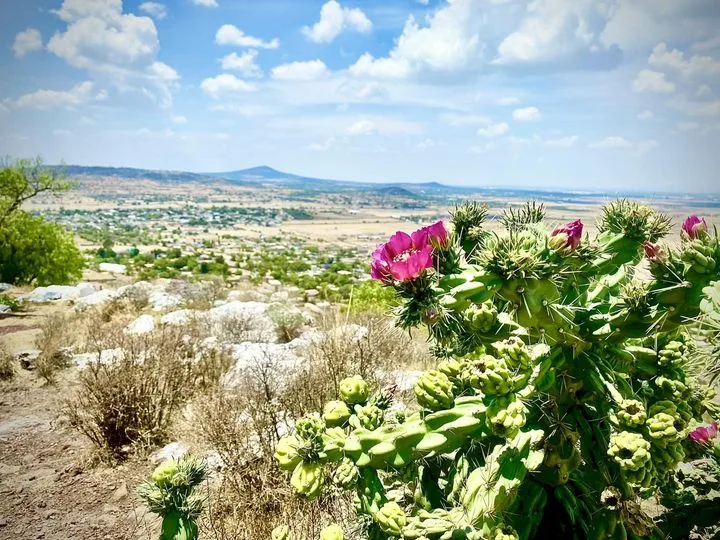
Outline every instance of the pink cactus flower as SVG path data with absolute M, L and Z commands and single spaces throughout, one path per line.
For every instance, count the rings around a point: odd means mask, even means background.
M 434 248 L 442 248 L 446 247 L 449 240 L 449 234 L 444 222 L 440 220 L 434 224 L 424 227 L 413 233 L 413 239 L 416 240 L 416 234 L 419 243 L 431 244 Z M 420 238 L 421 235 L 425 237 L 424 241 Z
M 695 442 L 702 444 L 709 444 L 711 440 L 717 436 L 718 432 L 718 422 L 713 422 L 712 424 L 704 426 L 699 426 L 689 433 L 689 437 Z
M 691 240 L 693 240 L 706 233 L 708 230 L 707 224 L 704 218 L 700 218 L 696 215 L 691 215 L 683 222 L 681 230 L 681 235 Z
M 643 243 L 643 247 L 646 258 L 651 261 L 659 261 L 664 259 L 666 254 L 664 249 L 659 245 L 646 241 Z
M 371 270 L 371 278 L 388 283 L 393 280 L 403 282 L 413 280 L 422 274 L 424 270 L 433 266 L 432 253 L 433 249 L 428 240 L 428 234 L 422 230 L 414 232 L 412 236 L 402 232 L 398 232 L 389 239 L 387 243 L 378 246 L 372 255 Z
M 573 250 L 577 249 L 581 242 L 583 229 L 583 222 L 579 219 L 558 227 L 551 233 L 551 237 L 556 237 L 565 239 L 564 243 L 561 247 Z

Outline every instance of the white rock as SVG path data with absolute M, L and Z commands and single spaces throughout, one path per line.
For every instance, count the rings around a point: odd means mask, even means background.
M 117 297 L 118 295 L 117 291 L 110 289 L 103 289 L 86 296 L 80 298 L 74 309 L 77 311 L 82 311 L 91 306 L 101 305 Z
M 151 454 L 149 458 L 155 465 L 171 459 L 177 460 L 188 454 L 189 450 L 188 446 L 180 442 L 172 442 L 162 448 L 155 451 Z
M 273 343 L 277 341 L 277 334 L 275 324 L 272 319 L 268 316 L 267 311 L 270 304 L 259 302 L 245 302 L 233 301 L 211 309 L 206 313 L 212 324 L 214 334 L 222 337 L 223 329 L 223 321 L 230 321 L 234 318 L 244 321 L 247 327 L 245 339 L 249 341 L 268 343 Z
M 38 287 L 28 294 L 20 298 L 26 301 L 43 303 L 44 302 L 63 300 L 72 300 L 88 296 L 94 293 L 97 289 L 95 285 L 88 283 L 81 283 L 75 286 L 52 285 L 45 287 Z
M 160 320 L 161 324 L 173 326 L 180 326 L 188 324 L 194 317 L 198 316 L 196 310 L 185 309 L 170 312 L 162 316 Z
M 309 289 L 305 291 L 305 296 L 306 294 L 307 298 L 314 298 L 318 296 L 320 292 L 315 289 Z
M 12 285 L 8 283 L 6 283 L 0 282 L 0 292 L 6 291 L 13 287 L 12 286 Z
M 213 307 L 218 307 L 226 304 L 227 302 L 228 301 L 224 300 L 219 299 L 215 301 L 214 300 Z
M 417 381 L 424 372 L 422 371 L 393 371 L 386 374 L 390 377 L 397 386 L 398 391 L 411 391 Z
M 124 358 L 126 353 L 122 348 L 116 348 L 103 350 L 99 353 L 86 353 L 74 355 L 72 357 L 72 362 L 80 369 L 85 369 L 90 365 L 95 363 L 106 364 L 111 364 Z
M 237 386 L 244 383 L 245 379 L 244 372 L 249 368 L 254 368 L 258 366 L 266 366 L 270 371 L 268 375 L 268 382 L 275 385 L 282 386 L 285 375 L 305 360 L 301 357 L 296 355 L 291 348 L 285 344 L 244 342 L 240 344 L 232 345 L 231 354 L 235 364 L 224 377 L 224 384 L 228 386 Z
M 12 311 L 10 307 L 10 306 L 4 304 L 0 304 L 0 314 L 10 313 Z
M 313 329 L 302 333 L 299 337 L 287 343 L 287 347 L 293 350 L 295 349 L 307 347 L 317 342 L 321 339 L 324 334 L 317 330 Z
M 123 274 L 127 274 L 127 269 L 126 265 L 111 263 L 100 263 L 98 268 L 101 272 L 105 272 Z
M 182 299 L 178 296 L 169 294 L 165 292 L 156 292 L 158 291 L 150 293 L 149 298 L 149 303 L 155 311 L 160 311 L 178 306 L 181 302 Z
M 146 314 L 140 316 L 131 323 L 124 329 L 124 333 L 134 335 L 140 335 L 147 334 L 153 331 L 155 327 L 154 319 L 153 316 Z

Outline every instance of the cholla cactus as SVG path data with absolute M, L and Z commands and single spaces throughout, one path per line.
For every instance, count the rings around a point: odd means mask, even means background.
M 339 401 L 328 402 L 321 417 L 298 421 L 295 433 L 279 441 L 275 455 L 282 469 L 292 472 L 292 484 L 301 495 L 314 498 L 324 490 L 353 490 L 359 525 L 368 538 L 503 540 L 538 538 L 634 538 L 654 535 L 653 521 L 643 513 L 639 502 L 666 487 L 689 450 L 713 428 L 694 428 L 704 416 L 720 410 L 705 387 L 686 372 L 701 318 L 720 328 L 720 242 L 704 220 L 693 216 L 684 223 L 678 250 L 657 243 L 670 231 L 670 219 L 646 206 L 622 199 L 605 207 L 594 238 L 586 234 L 581 220 L 546 226 L 542 206 L 533 204 L 505 213 L 506 234 L 490 234 L 483 225 L 487 209 L 473 202 L 453 210 L 453 227 L 438 223 L 411 234 L 398 233 L 373 253 L 372 277 L 396 289 L 402 301 L 395 315 L 401 327 L 426 325 L 439 363 L 419 377 L 414 388 L 417 412 L 390 413 L 393 391 L 372 389 L 358 375 L 339 383 Z M 642 281 L 632 271 L 645 257 L 652 277 Z
M 196 487 L 204 481 L 206 474 L 206 468 L 204 462 L 192 456 L 187 456 L 177 460 L 173 459 L 168 460 L 158 466 L 152 474 L 150 482 L 138 486 L 138 495 L 147 505 L 151 511 L 163 517 L 160 540 L 196 540 L 198 536 L 198 530 L 196 520 L 203 508 L 204 498 L 195 492 Z

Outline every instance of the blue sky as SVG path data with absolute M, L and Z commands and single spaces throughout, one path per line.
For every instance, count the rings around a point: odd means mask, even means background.
M 0 4 L 0 151 L 8 156 L 42 155 L 47 162 L 206 171 L 232 170 L 263 164 L 294 173 L 317 177 L 373 181 L 439 181 L 463 185 L 510 185 L 527 187 L 720 192 L 720 4 L 715 0 L 329 0 L 26 0 Z

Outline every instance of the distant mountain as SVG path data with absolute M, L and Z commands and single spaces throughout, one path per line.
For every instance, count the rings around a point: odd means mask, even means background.
M 206 183 L 218 180 L 208 175 L 182 171 L 152 170 L 122 167 L 81 166 L 77 165 L 63 165 L 50 167 L 59 171 L 64 171 L 68 176 L 114 177 L 118 178 L 143 179 L 172 183 L 198 182 Z

